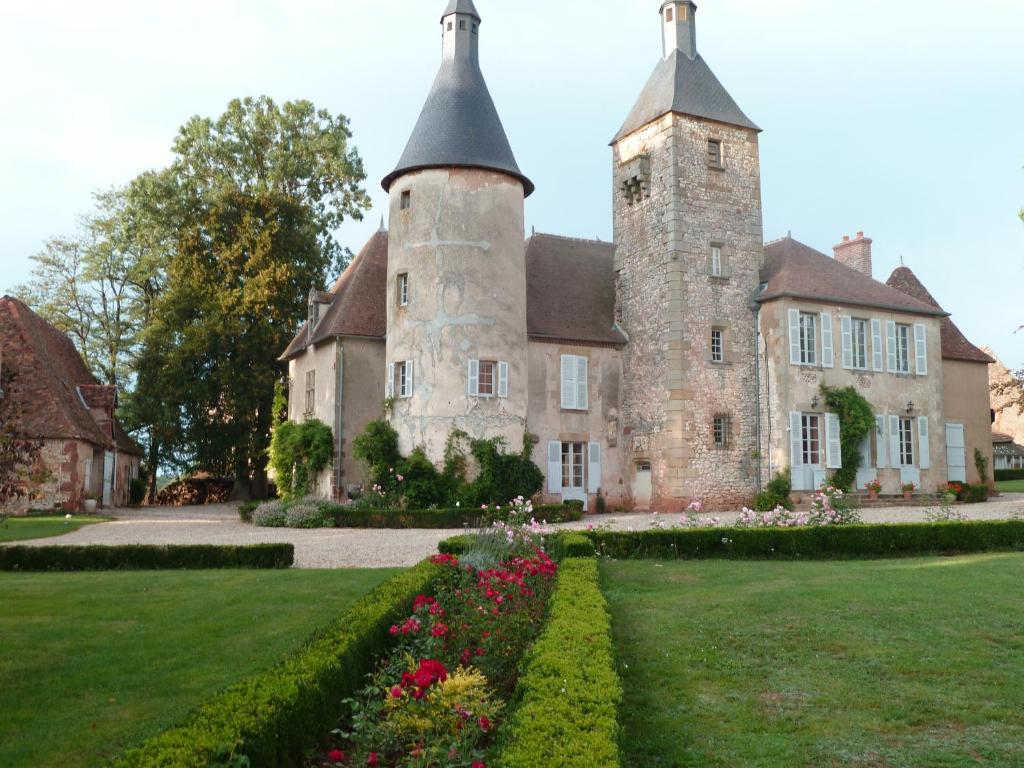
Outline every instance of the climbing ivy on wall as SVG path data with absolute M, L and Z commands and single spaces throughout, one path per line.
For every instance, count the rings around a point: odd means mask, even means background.
M 852 491 L 861 462 L 860 446 L 864 438 L 875 427 L 875 414 L 869 402 L 853 387 L 835 388 L 822 384 L 820 389 L 829 410 L 837 415 L 840 425 L 840 437 L 842 453 L 842 467 L 833 474 L 832 484 L 846 491 Z

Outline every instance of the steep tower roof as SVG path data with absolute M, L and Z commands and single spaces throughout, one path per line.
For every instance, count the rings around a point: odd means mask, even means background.
M 479 65 L 478 47 L 480 19 L 472 0 L 451 0 L 442 18 L 443 40 L 443 56 L 442 63 L 413 132 L 396 168 L 382 180 L 382 186 L 387 192 L 396 179 L 409 172 L 430 168 L 459 167 L 480 168 L 505 173 L 521 181 L 527 196 L 533 192 L 535 186 L 519 169 Z
M 655 69 L 622 127 L 613 139 L 613 143 L 668 113 L 681 113 L 760 131 L 759 127 L 745 115 L 696 50 L 695 21 L 696 5 L 688 0 L 671 0 L 663 3 L 660 13 L 663 28 L 664 56 Z

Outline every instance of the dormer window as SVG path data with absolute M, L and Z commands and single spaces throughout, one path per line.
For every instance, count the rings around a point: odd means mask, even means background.
M 411 207 L 411 190 L 406 190 L 401 193 L 400 200 L 400 210 L 409 210 Z

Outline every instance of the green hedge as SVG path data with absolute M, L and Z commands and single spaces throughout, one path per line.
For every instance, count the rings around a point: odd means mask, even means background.
M 610 768 L 620 766 L 618 713 L 622 700 L 622 687 L 616 671 L 609 613 L 598 583 L 597 561 L 592 557 L 587 559 L 569 558 L 561 563 L 550 605 L 548 620 L 540 636 L 527 654 L 509 719 L 503 727 L 498 762 L 504 768 L 531 768 L 542 765 L 564 768 Z
M 254 510 L 263 502 L 256 500 L 241 503 L 238 510 L 240 520 L 245 523 L 252 523 L 252 518 Z
M 80 571 L 135 570 L 214 569 L 245 568 L 270 569 L 288 568 L 294 563 L 294 548 L 292 544 L 281 543 L 242 546 L 177 545 L 173 546 L 133 545 L 107 546 L 45 546 L 39 547 L 17 546 L 0 547 L 0 570 L 13 571 Z
M 988 486 L 984 484 L 977 484 L 973 485 L 964 485 L 963 499 L 967 504 L 982 503 L 988 501 L 989 491 Z
M 559 531 L 545 536 L 545 549 L 554 560 L 558 561 L 564 558 L 585 557 L 593 557 L 595 553 L 595 544 L 588 536 L 581 532 L 575 531 Z M 450 555 L 461 556 L 472 542 L 472 535 L 458 535 L 441 541 L 438 545 L 439 552 Z
M 1024 520 L 860 525 L 793 528 L 738 528 L 651 530 L 628 532 L 591 531 L 586 534 L 594 543 L 599 554 L 621 559 L 638 558 L 673 559 L 677 558 L 796 559 L 862 558 L 891 557 L 937 553 L 960 553 L 996 550 L 1024 550 Z
M 494 512 L 477 509 L 454 508 L 396 511 L 377 511 L 332 505 L 326 509 L 334 519 L 336 527 L 347 528 L 437 529 L 477 527 L 485 523 Z M 583 515 L 582 504 L 578 505 L 542 505 L 534 508 L 534 518 L 552 523 L 575 521 L 581 520 Z
M 377 657 L 389 647 L 389 626 L 408 613 L 415 595 L 428 592 L 442 570 L 426 561 L 389 579 L 355 604 L 331 625 L 315 633 L 306 645 L 283 660 L 272 669 L 235 684 L 200 705 L 182 725 L 161 733 L 112 763 L 115 768 L 205 768 L 213 764 L 243 764 L 265 768 L 306 765 L 304 754 L 320 736 L 335 727 L 344 699 L 357 694 Z
M 994 471 L 995 481 L 1004 481 L 1024 479 L 1024 469 L 998 469 Z

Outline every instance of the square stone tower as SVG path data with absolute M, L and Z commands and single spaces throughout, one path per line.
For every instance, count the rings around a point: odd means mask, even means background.
M 630 340 L 625 351 L 622 420 L 625 443 L 632 456 L 631 478 L 636 506 L 672 511 L 698 499 L 714 507 L 732 507 L 749 502 L 757 489 L 756 321 L 752 302 L 758 288 L 763 249 L 758 140 L 759 128 L 742 112 L 696 51 L 695 4 L 689 0 L 671 0 L 660 7 L 664 55 L 613 143 L 614 227 L 616 245 L 616 318 Z

